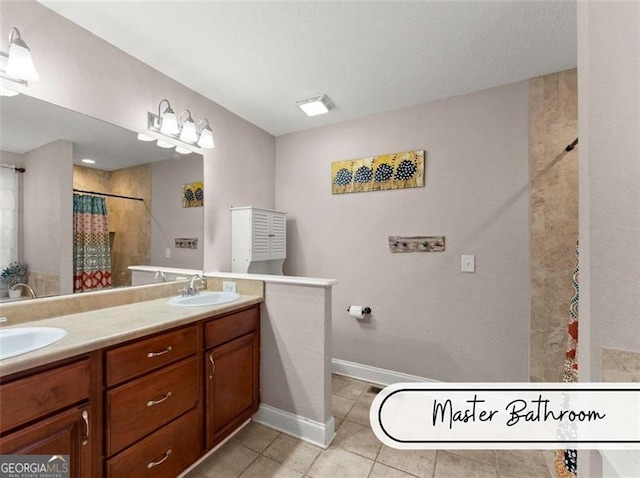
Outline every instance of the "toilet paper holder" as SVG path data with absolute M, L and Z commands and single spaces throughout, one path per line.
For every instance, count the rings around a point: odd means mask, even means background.
M 369 307 L 366 306 L 362 308 L 362 313 L 365 314 L 371 314 L 372 311 L 370 307 Z M 352 306 L 351 306 L 347 308 L 347 312 L 350 312 Z

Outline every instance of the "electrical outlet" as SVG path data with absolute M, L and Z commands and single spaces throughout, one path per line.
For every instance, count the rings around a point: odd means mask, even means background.
M 224 292 L 231 292 L 235 293 L 236 291 L 236 282 L 230 281 L 223 281 L 222 288 Z
M 165 251 L 165 257 L 166 259 L 170 259 L 171 257 L 171 250 L 170 248 L 166 248 Z

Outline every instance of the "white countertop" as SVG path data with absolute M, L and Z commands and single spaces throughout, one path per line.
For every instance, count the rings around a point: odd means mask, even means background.
M 128 270 L 146 272 L 154 272 L 161 271 L 167 273 L 182 274 L 190 276 L 197 274 L 201 274 L 204 272 L 201 270 L 180 268 L 166 267 L 162 266 L 142 265 L 132 265 L 128 266 Z
M 237 279 L 258 280 L 267 283 L 294 285 L 306 286 L 323 287 L 325 288 L 330 287 L 337 283 L 337 280 L 331 279 L 305 277 L 278 275 L 253 274 L 243 273 L 219 272 L 205 272 L 205 277 Z

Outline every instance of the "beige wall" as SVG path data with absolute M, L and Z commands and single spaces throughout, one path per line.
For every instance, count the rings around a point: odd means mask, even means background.
M 628 369 L 637 366 L 624 360 L 607 360 L 607 349 L 621 349 L 630 352 L 640 352 L 640 230 L 640 102 L 640 4 L 636 2 L 578 2 L 578 67 L 580 158 L 580 323 L 578 356 L 580 380 L 586 382 L 623 378 L 611 367 Z M 578 465 L 581 476 L 601 476 L 601 459 L 597 452 L 580 452 Z M 634 357 L 637 365 L 637 354 L 627 354 L 622 357 Z M 625 373 L 625 379 L 634 379 L 633 374 Z
M 579 47 L 580 135 L 580 229 L 581 245 L 580 356 L 580 379 L 586 381 L 601 380 L 601 347 L 640 352 L 640 180 L 640 48 L 640 4 L 633 2 L 591 2 L 579 5 L 580 43 Z
M 203 158 L 193 155 L 178 161 L 172 160 L 151 163 L 151 185 L 152 191 L 151 218 L 151 245 L 149 265 L 194 269 L 202 270 L 203 265 L 203 227 L 204 207 L 183 208 L 182 203 L 182 185 L 203 180 Z M 175 238 L 188 238 L 193 237 L 198 238 L 198 249 L 175 248 Z M 165 258 L 165 251 L 168 247 L 171 252 L 171 258 Z M 210 183 L 206 182 L 204 186 L 205 191 Z
M 43 274 L 33 276 L 33 281 L 37 277 L 49 283 L 45 290 L 38 283 L 36 293 L 42 295 L 71 293 L 73 289 L 73 254 L 72 231 L 73 224 L 72 179 L 73 144 L 67 141 L 59 140 L 23 154 L 23 165 L 26 170 L 23 176 L 22 194 L 23 202 L 22 257 L 28 264 L 31 274 Z M 59 291 L 52 290 L 56 276 L 59 280 Z
M 284 272 L 293 275 L 336 278 L 338 283 L 333 290 L 333 357 L 443 381 L 528 381 L 529 329 L 529 268 L 528 81 L 370 117 L 277 138 L 276 208 L 288 213 L 288 253 Z M 330 162 L 414 149 L 426 149 L 426 188 L 338 195 L 331 195 Z M 389 254 L 386 237 L 390 235 L 446 235 L 445 253 Z M 350 304 L 371 306 L 373 313 L 370 320 L 359 322 L 348 317 L 346 310 Z M 461 254 L 476 254 L 476 274 L 460 272 Z
M 204 220 L 204 268 L 208 270 L 230 270 L 230 230 L 229 207 L 248 204 L 260 207 L 273 208 L 275 204 L 274 180 L 275 162 L 275 144 L 272 136 L 211 101 L 135 59 L 37 3 L 28 2 L 0 2 L 0 31 L 7 32 L 13 26 L 18 27 L 31 49 L 40 77 L 39 81 L 30 85 L 28 91 L 29 95 L 134 131 L 146 131 L 147 111 L 156 111 L 159 101 L 167 97 L 178 112 L 189 108 L 195 118 L 208 118 L 214 131 L 216 148 L 205 153 L 204 174 L 206 182 Z
M 564 150 L 577 136 L 577 72 L 575 69 L 530 80 L 530 129 L 531 225 L 531 310 L 530 343 L 530 380 L 535 381 L 562 382 L 570 299 L 573 295 L 572 276 L 576 260 L 575 253 L 578 229 L 578 147 L 569 153 Z

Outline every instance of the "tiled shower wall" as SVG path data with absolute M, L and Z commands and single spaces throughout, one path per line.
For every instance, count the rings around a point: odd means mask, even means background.
M 532 79 L 530 83 L 530 204 L 531 252 L 530 355 L 530 381 L 561 381 L 562 377 L 570 299 L 573 295 L 572 276 L 575 263 L 575 252 L 578 236 L 578 147 L 569 153 L 563 151 L 577 136 L 577 71 L 573 69 Z
M 112 280 L 113 287 L 118 287 L 131 285 L 131 272 L 126 268 L 130 265 L 148 264 L 150 253 L 151 220 L 150 216 L 151 192 L 151 178 L 149 164 L 144 165 L 108 172 L 80 166 L 74 166 L 74 188 L 85 190 L 103 192 L 126 196 L 143 198 L 145 202 L 115 198 L 106 198 L 109 226 L 111 234 Z

